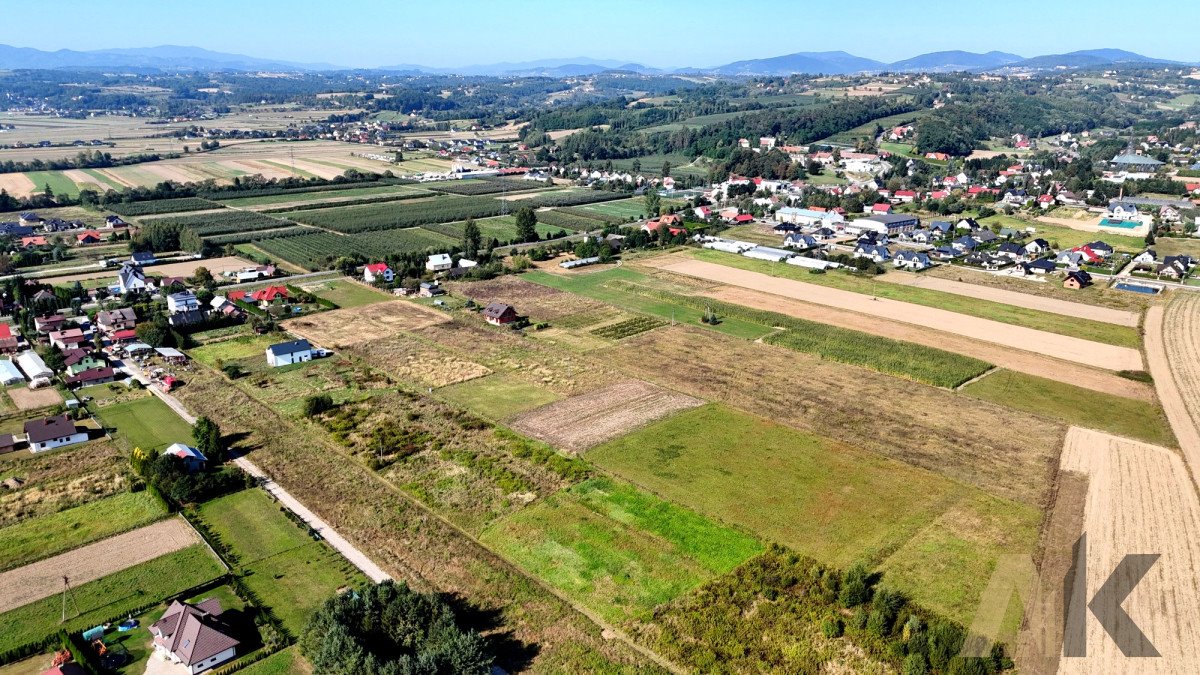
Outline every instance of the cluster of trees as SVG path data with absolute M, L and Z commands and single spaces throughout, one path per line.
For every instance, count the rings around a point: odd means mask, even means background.
M 20 161 L 6 160 L 0 163 L 0 173 L 4 173 L 51 170 L 65 170 L 85 168 L 102 168 L 135 164 L 155 161 L 176 155 L 163 155 L 156 153 L 127 155 L 115 158 L 110 153 L 94 150 L 90 152 L 82 151 L 70 158 L 51 159 L 47 160 L 37 159 L 26 161 Z
M 483 638 L 476 632 L 462 627 L 450 606 L 436 595 L 415 592 L 403 582 L 387 581 L 379 585 L 367 586 L 330 598 L 310 619 L 299 640 L 301 650 L 317 672 L 371 675 L 440 675 L 446 673 L 485 675 L 490 672 L 494 661 Z
M 218 424 L 202 416 L 193 427 L 194 446 L 208 459 L 206 467 L 202 470 L 190 472 L 182 459 L 171 455 L 157 454 L 138 447 L 130 458 L 135 472 L 160 495 L 177 505 L 202 502 L 215 497 L 252 486 L 254 479 L 236 467 L 223 464 L 227 453 Z

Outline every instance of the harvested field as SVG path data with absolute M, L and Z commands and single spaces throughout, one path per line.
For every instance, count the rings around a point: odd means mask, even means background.
M 555 322 L 567 316 L 581 312 L 598 310 L 604 307 L 601 303 L 543 285 L 530 282 L 515 276 L 506 276 L 486 281 L 451 285 L 450 292 L 468 297 L 482 305 L 495 301 L 514 305 L 520 315 L 528 315 L 532 320 Z
M 1016 293 L 1021 297 L 1038 296 L 1079 304 L 1087 304 L 1140 314 L 1160 301 L 1157 297 L 1111 289 L 1098 284 L 1079 291 L 1064 289 L 1058 283 L 1035 281 L 950 265 L 940 265 L 921 273 L 926 277 L 957 281 L 975 286 L 995 288 Z
M 389 338 L 358 343 L 350 348 L 351 352 L 364 358 L 372 365 L 398 378 L 429 387 L 441 387 L 467 381 L 490 374 L 491 370 L 484 366 L 460 357 L 449 351 L 405 335 L 397 335 Z
M 5 612 L 54 594 L 62 590 L 62 574 L 68 570 L 73 584 L 79 585 L 114 573 L 197 543 L 201 543 L 199 536 L 182 518 L 173 518 L 81 547 L 69 552 L 0 574 L 0 612 Z
M 9 396 L 17 407 L 22 410 L 34 410 L 63 403 L 63 397 L 53 386 L 35 390 L 24 387 L 14 387 L 7 390 Z
M 206 267 L 215 277 L 219 277 L 223 272 L 239 270 L 255 264 L 235 256 L 225 256 L 225 257 L 196 260 L 144 267 L 147 276 L 191 277 L 198 267 Z M 53 285 L 60 285 L 93 279 L 106 278 L 116 279 L 116 269 L 111 270 L 44 278 L 38 281 Z
M 1085 510 L 1084 532 L 1088 533 L 1086 595 L 1089 600 L 1128 553 L 1148 553 L 1161 555 L 1121 605 L 1162 656 L 1158 658 L 1131 658 L 1125 656 L 1090 612 L 1082 620 L 1086 622 L 1087 657 L 1063 658 L 1058 673 L 1179 673 L 1200 671 L 1200 502 L 1181 457 L 1166 449 L 1072 426 L 1066 437 L 1062 457 L 1062 470 L 1084 473 L 1089 479 Z M 1085 599 L 1078 606 L 1083 611 Z
M 579 452 L 627 433 L 631 430 L 678 411 L 702 405 L 702 400 L 681 394 L 638 380 L 630 380 L 547 405 L 520 416 L 511 424 L 514 429 L 557 447 Z
M 920 287 L 1053 313 L 1065 316 L 1092 320 L 1134 327 L 1139 326 L 1140 313 L 1105 308 L 1096 306 L 1037 296 L 995 288 L 922 275 L 902 273 L 891 273 L 880 276 L 882 281 Z
M 801 282 L 697 260 L 667 263 L 662 267 L 667 271 L 766 292 L 785 297 L 858 312 L 928 328 L 944 330 L 963 336 L 1095 367 L 1099 366 L 1111 370 L 1141 370 L 1143 366 L 1140 353 L 1134 349 L 1110 345 L 965 315 L 941 309 L 887 299 L 874 298 L 858 293 Z
M 450 321 L 450 317 L 443 313 L 409 301 L 397 300 L 331 311 L 283 322 L 282 326 L 290 332 L 308 339 L 321 346 L 334 349 L 390 337 L 403 330 L 415 330 Z
M 754 343 L 698 328 L 674 326 L 643 333 L 602 352 L 608 362 L 627 373 L 697 397 L 726 403 L 742 410 L 940 473 L 1002 497 L 1041 507 L 1045 504 L 1065 428 L 1035 417 L 922 384 L 822 360 L 781 347 Z M 666 362 L 666 355 L 688 355 Z
M 1147 358 L 1162 405 L 1195 481 L 1200 473 L 1200 297 L 1193 294 L 1179 294 L 1164 308 L 1160 306 L 1151 308 L 1147 314 L 1145 332 Z
M 0 190 L 3 190 L 14 196 L 26 196 L 41 188 L 37 186 L 23 173 L 6 173 L 0 175 Z
M 715 299 L 863 332 L 931 347 L 969 356 L 1015 371 L 1047 378 L 1105 393 L 1148 401 L 1155 400 L 1151 385 L 1120 377 L 1116 374 L 1023 351 L 1016 351 L 989 343 L 938 330 L 932 330 L 856 312 L 788 299 L 739 287 L 726 286 L 704 294 Z

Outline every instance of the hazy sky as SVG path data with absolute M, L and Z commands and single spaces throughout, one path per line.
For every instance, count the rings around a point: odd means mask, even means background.
M 186 45 L 265 58 L 365 67 L 413 63 L 437 67 L 578 56 L 636 62 L 658 67 L 707 66 L 797 52 L 839 50 L 888 62 L 932 51 L 959 49 L 978 52 L 1001 50 L 1028 56 L 1104 47 L 1124 48 L 1153 57 L 1200 62 L 1200 43 L 1195 36 L 1200 20 L 1200 3 L 1195 0 L 1011 0 L 1000 3 L 902 3 L 867 0 L 844 2 L 802 0 L 754 3 L 710 0 L 555 0 L 340 1 L 320 0 L 207 0 L 190 4 L 175 0 L 57 0 L 52 3 L 6 1 L 3 14 L 8 30 L 0 43 L 50 50 Z

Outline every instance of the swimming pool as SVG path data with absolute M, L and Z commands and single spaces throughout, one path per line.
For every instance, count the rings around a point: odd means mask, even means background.
M 1123 282 L 1119 282 L 1113 286 L 1117 289 L 1146 294 L 1157 294 L 1162 290 L 1161 287 L 1141 285 Z
M 1100 222 L 1100 227 L 1104 227 L 1118 229 L 1135 229 L 1141 227 L 1142 223 L 1136 221 L 1114 220 L 1105 219 Z

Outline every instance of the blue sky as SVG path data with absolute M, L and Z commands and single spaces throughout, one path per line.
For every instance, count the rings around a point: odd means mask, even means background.
M 838 2 L 808 0 L 756 3 L 709 0 L 556 0 L 337 1 L 295 0 L 210 0 L 185 4 L 177 0 L 57 0 L 53 3 L 9 2 L 2 12 L 9 30 L 0 43 L 51 50 L 184 45 L 267 58 L 368 67 L 413 63 L 437 67 L 577 56 L 637 62 L 656 67 L 706 66 L 804 51 L 840 50 L 888 62 L 939 50 L 1008 51 L 1027 56 L 1103 47 L 1126 48 L 1149 56 L 1193 62 L 1200 60 L 1195 30 L 1200 21 L 1200 3 L 1193 0 L 1011 0 L 1001 3 L 902 3 L 865 0 Z

